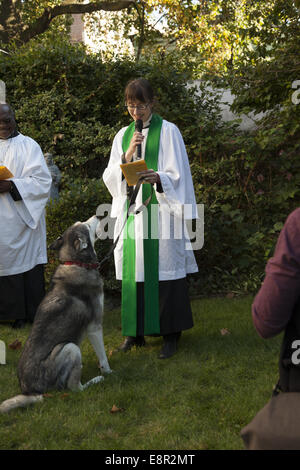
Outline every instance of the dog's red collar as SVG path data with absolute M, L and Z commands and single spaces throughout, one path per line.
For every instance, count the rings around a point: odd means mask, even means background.
M 75 265 L 86 268 L 86 269 L 90 269 L 90 270 L 94 269 L 98 269 L 99 265 L 99 263 L 86 263 L 74 261 L 66 261 L 62 264 L 65 265 Z

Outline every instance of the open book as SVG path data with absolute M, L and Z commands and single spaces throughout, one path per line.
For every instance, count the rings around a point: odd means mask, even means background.
M 0 180 L 7 180 L 5 179 L 12 178 L 13 176 L 13 175 L 10 171 L 6 166 L 0 166 Z
M 141 176 L 136 173 L 140 172 L 145 171 L 147 170 L 147 166 L 145 160 L 138 160 L 136 161 L 123 164 L 120 165 L 121 168 L 124 176 L 128 185 L 132 186 L 136 185 L 140 177 Z

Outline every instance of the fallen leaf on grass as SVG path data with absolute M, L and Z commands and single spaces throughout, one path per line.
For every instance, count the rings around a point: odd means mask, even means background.
M 53 394 L 45 393 L 43 395 L 44 398 L 52 398 L 53 396 Z
M 9 349 L 16 350 L 21 349 L 22 343 L 17 339 L 10 344 L 8 346 Z
M 222 328 L 220 331 L 221 335 L 224 336 L 230 334 L 230 331 L 226 328 Z
M 61 395 L 60 398 L 63 399 L 69 397 L 70 394 L 69 393 L 65 393 Z
M 114 414 L 113 413 L 123 412 L 124 410 L 124 408 L 119 408 L 115 405 L 113 405 L 112 410 L 111 408 L 110 413 Z

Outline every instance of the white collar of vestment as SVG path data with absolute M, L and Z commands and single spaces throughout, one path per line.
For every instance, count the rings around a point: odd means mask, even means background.
M 147 121 L 143 122 L 143 129 L 148 128 L 150 125 L 152 117 L 152 114 L 151 114 L 148 119 Z

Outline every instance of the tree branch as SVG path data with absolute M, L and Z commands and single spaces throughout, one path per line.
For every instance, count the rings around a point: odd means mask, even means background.
M 90 13 L 101 10 L 106 11 L 119 11 L 127 8 L 136 2 L 132 0 L 121 0 L 117 1 L 104 1 L 92 2 L 87 4 L 71 3 L 65 1 L 60 5 L 55 6 L 51 8 L 46 8 L 43 13 L 35 22 L 30 25 L 26 25 L 20 34 L 19 39 L 22 43 L 26 43 L 32 38 L 46 31 L 49 27 L 51 22 L 55 17 L 67 14 L 79 14 Z

